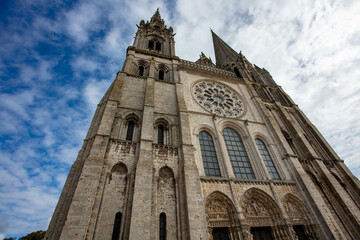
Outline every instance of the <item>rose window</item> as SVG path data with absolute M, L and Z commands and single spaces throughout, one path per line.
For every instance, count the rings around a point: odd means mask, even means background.
M 231 117 L 237 117 L 241 115 L 244 111 L 244 106 L 239 95 L 234 91 L 228 87 L 222 84 L 206 81 L 201 81 L 194 86 L 194 90 L 193 92 L 194 96 L 197 101 L 202 107 L 208 111 L 217 115 Z

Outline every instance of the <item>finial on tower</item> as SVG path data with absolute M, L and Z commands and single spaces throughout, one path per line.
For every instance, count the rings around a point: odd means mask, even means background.
M 151 19 L 151 22 L 162 22 L 160 21 L 164 22 L 161 18 L 160 11 L 159 13 L 159 8 L 157 8 L 156 12 L 154 14 Z

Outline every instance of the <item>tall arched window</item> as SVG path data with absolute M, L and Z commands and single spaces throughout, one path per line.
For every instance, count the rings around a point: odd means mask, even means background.
M 134 121 L 129 121 L 127 130 L 126 139 L 127 140 L 131 141 L 133 140 L 133 136 L 135 124 Z
M 280 180 L 280 177 L 277 171 L 269 153 L 266 146 L 263 141 L 262 141 L 259 139 L 255 139 L 256 143 L 262 158 L 268 171 L 271 178 L 276 180 Z
M 164 144 L 164 126 L 160 124 L 158 127 L 158 144 Z
M 139 76 L 144 76 L 144 66 L 139 66 Z
M 122 216 L 121 212 L 117 212 L 119 213 L 116 213 L 114 223 L 112 238 L 112 240 L 119 240 L 120 232 L 121 220 Z
M 204 169 L 206 176 L 213 177 L 221 177 L 221 175 L 215 149 L 212 137 L 210 134 L 205 131 L 203 131 L 199 133 L 199 139 L 202 157 L 204 168 Z
M 166 240 L 166 215 L 165 213 L 161 213 L 159 219 L 159 239 L 162 240 Z
M 159 70 L 159 77 L 158 75 L 159 79 L 160 80 L 164 80 L 164 70 L 160 69 L 162 70 Z
M 240 136 L 236 131 L 230 128 L 226 128 L 223 130 L 223 134 L 227 149 L 228 153 L 233 169 L 235 176 L 240 179 L 256 179 L 246 152 L 244 145 Z

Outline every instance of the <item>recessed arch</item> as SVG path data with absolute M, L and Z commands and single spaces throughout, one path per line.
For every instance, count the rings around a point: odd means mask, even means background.
M 219 121 L 218 126 L 219 131 L 222 132 L 226 128 L 230 128 L 234 130 L 243 138 L 247 137 L 248 134 L 247 133 L 246 127 L 242 124 L 244 123 L 235 120 L 229 119 L 225 119 L 221 121 Z
M 169 167 L 165 165 L 166 166 L 161 167 L 159 170 L 159 177 L 162 178 L 174 178 L 174 174 L 173 170 Z
M 207 196 L 205 200 L 205 210 L 209 227 L 229 227 L 233 225 L 237 222 L 236 213 L 236 209 L 231 199 L 225 194 L 219 191 L 214 191 Z
M 157 144 L 166 145 L 172 144 L 171 143 L 171 128 L 169 124 L 169 120 L 163 117 L 160 117 L 156 119 L 154 123 L 154 135 Z
M 126 175 L 128 172 L 128 170 L 125 164 L 120 162 L 118 163 L 117 163 L 112 167 L 111 172 L 114 173 L 122 175 Z
M 278 205 L 272 197 L 264 191 L 257 188 L 251 188 L 245 192 L 241 197 L 241 208 L 247 223 L 251 227 L 276 226 L 274 225 L 278 224 L 284 221 L 281 216 L 281 211 Z
M 309 212 L 304 203 L 296 196 L 290 193 L 288 193 L 283 196 L 281 200 L 282 204 L 284 210 L 288 216 L 290 221 L 294 224 L 309 224 L 311 223 L 311 219 L 309 213 Z

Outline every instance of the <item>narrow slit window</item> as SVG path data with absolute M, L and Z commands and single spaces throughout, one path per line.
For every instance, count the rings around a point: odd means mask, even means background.
M 144 76 L 144 66 L 139 66 L 139 76 Z
M 238 69 L 236 68 L 234 68 L 234 71 L 235 73 L 238 78 L 242 78 L 242 76 Z
M 148 48 L 150 49 L 154 49 L 154 41 L 150 40 L 152 41 L 149 41 Z
M 164 70 L 159 70 L 159 80 L 164 80 Z
M 133 140 L 133 136 L 135 124 L 134 121 L 130 121 L 128 124 L 127 132 L 126 136 L 126 140 L 132 141 Z
M 162 240 L 166 240 L 166 215 L 165 213 L 161 213 L 159 219 L 159 239 Z
M 120 235 L 120 231 L 121 223 L 122 213 L 118 212 L 117 214 L 116 212 L 114 223 L 112 238 L 112 240 L 119 240 Z
M 280 177 L 274 164 L 272 159 L 264 142 L 259 139 L 255 139 L 256 143 L 262 158 L 268 171 L 271 178 L 275 180 L 280 180 Z
M 207 132 L 203 131 L 199 133 L 199 139 L 202 157 L 204 169 L 206 176 L 211 177 L 221 177 L 221 175 L 217 158 L 215 147 L 214 145 L 212 136 Z
M 223 134 L 228 153 L 233 169 L 235 177 L 241 179 L 255 179 L 255 176 L 246 151 L 244 145 L 240 136 L 236 131 L 230 128 L 226 128 L 223 130 Z
M 156 49 L 157 51 L 161 51 L 161 43 L 160 42 L 156 42 Z
M 158 144 L 164 144 L 164 127 L 163 125 L 159 125 L 158 128 Z

